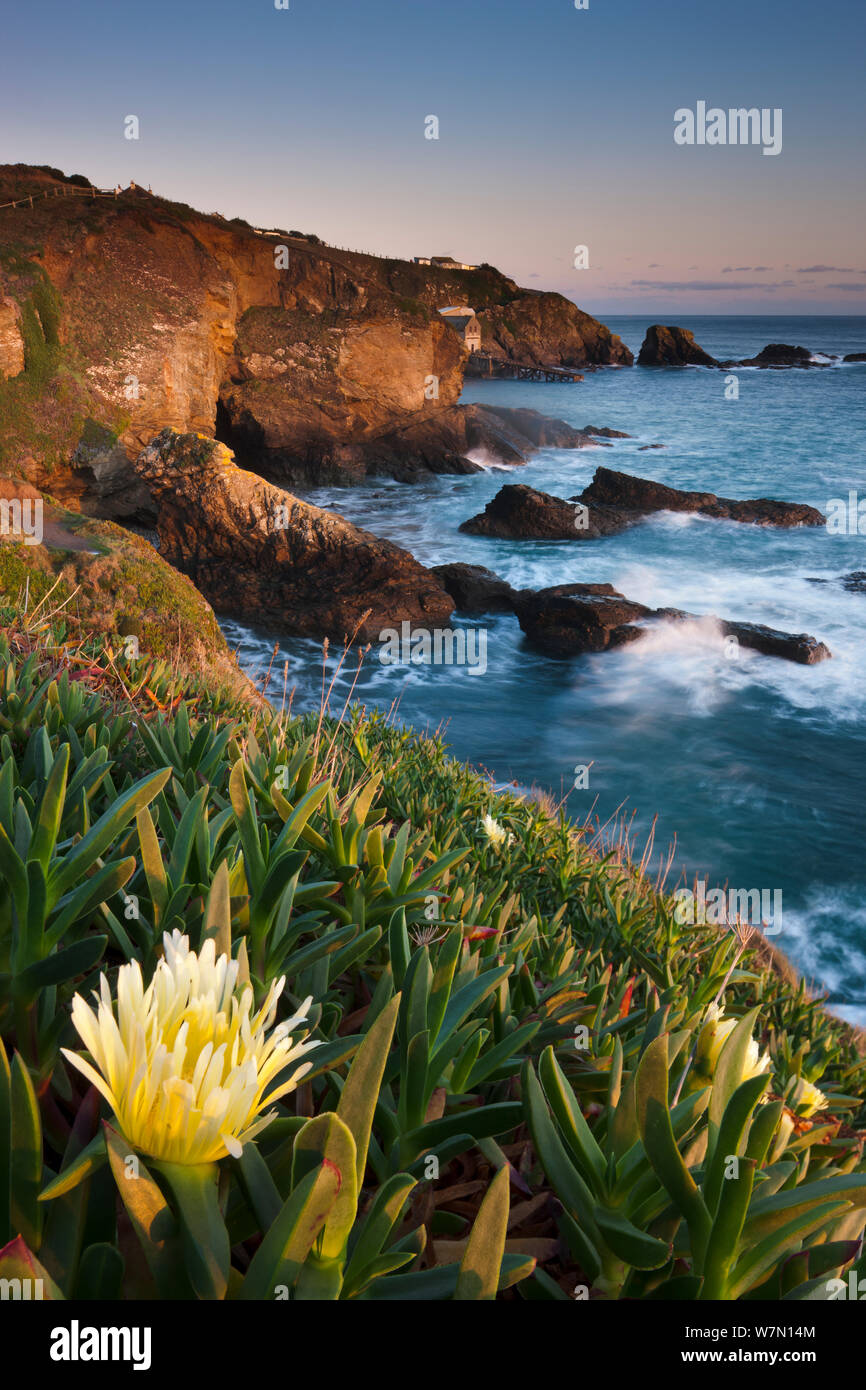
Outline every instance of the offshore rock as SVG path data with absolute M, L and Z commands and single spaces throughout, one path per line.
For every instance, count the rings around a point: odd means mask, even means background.
M 711 367 L 718 365 L 715 359 L 697 345 L 692 332 L 681 327 L 656 324 L 648 327 L 638 358 L 638 366 L 676 366 L 697 365 Z
M 516 596 L 515 607 L 521 628 L 531 642 L 549 655 L 564 657 L 610 649 L 642 638 L 658 621 L 684 626 L 694 625 L 704 630 L 709 622 L 723 638 L 735 638 L 740 645 L 768 655 L 803 664 L 812 665 L 829 658 L 831 653 L 824 643 L 807 634 L 791 634 L 756 624 L 695 615 L 675 609 L 652 609 L 628 599 L 608 584 L 573 584 L 553 587 L 539 591 L 523 591 Z
M 590 506 L 601 505 L 617 509 L 627 516 L 635 517 L 662 510 L 699 513 L 706 516 L 757 525 L 787 527 L 824 525 L 826 519 L 821 512 L 806 504 L 785 502 L 767 498 L 740 500 L 724 498 L 712 493 L 680 490 L 652 481 L 599 466 L 592 482 L 581 495 L 580 500 Z
M 596 539 L 604 535 L 615 534 L 635 522 L 604 506 L 587 508 L 578 501 L 568 501 L 520 484 L 510 484 L 502 487 L 483 512 L 463 522 L 459 529 L 466 533 L 503 539 L 574 540 Z

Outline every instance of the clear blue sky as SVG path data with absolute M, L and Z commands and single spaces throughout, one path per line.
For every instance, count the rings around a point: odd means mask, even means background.
M 866 312 L 863 131 L 866 124 L 866 5 L 863 0 L 592 0 L 583 12 L 570 0 L 291 0 L 289 10 L 276 10 L 273 0 L 75 0 L 6 7 L 0 63 L 0 162 L 50 163 L 108 186 L 133 178 L 172 198 L 260 223 L 316 232 L 331 242 L 394 255 L 442 253 L 495 263 L 526 285 L 561 290 L 593 313 Z M 701 102 L 720 107 L 783 108 L 783 152 L 768 158 L 756 147 L 678 147 L 673 140 L 674 110 Z M 140 141 L 124 139 L 124 116 L 140 118 Z M 573 268 L 576 245 L 589 247 L 589 270 Z M 439 118 L 439 141 L 423 138 L 428 115 Z

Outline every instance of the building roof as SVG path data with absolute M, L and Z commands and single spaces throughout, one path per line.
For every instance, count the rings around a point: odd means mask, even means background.
M 457 312 L 453 311 L 447 312 L 440 311 L 448 323 L 454 327 L 457 332 L 465 333 L 470 324 L 480 333 L 480 324 L 473 309 L 466 309 L 461 312 Z
M 443 256 L 421 257 L 416 256 L 413 259 L 415 263 L 420 263 L 431 264 L 443 268 L 455 268 L 463 270 L 471 270 L 478 269 L 479 266 L 457 260 L 450 256 Z

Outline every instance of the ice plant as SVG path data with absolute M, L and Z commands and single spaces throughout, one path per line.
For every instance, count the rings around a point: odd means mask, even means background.
M 696 1062 L 698 1071 L 709 1078 L 713 1075 L 724 1043 L 737 1025 L 738 1020 L 724 1018 L 724 1009 L 713 1003 L 708 1006 L 698 1040 Z M 740 1081 L 745 1081 L 768 1070 L 770 1063 L 769 1053 L 760 1054 L 758 1043 L 754 1039 L 750 1039 L 743 1063 Z
M 482 830 L 489 843 L 499 846 L 504 843 L 509 844 L 513 843 L 513 835 L 506 831 L 504 827 L 487 813 L 482 820 Z
M 708 1006 L 687 1067 L 682 1074 L 674 1096 L 674 1104 L 678 1100 L 685 1081 L 687 1094 L 699 1089 L 710 1083 L 713 1079 L 723 1046 L 738 1024 L 738 1020 L 725 1018 L 723 1008 L 714 1001 Z M 750 1037 L 742 1065 L 738 1084 L 764 1073 L 770 1068 L 771 1060 L 768 1052 L 761 1053 L 756 1041 Z
M 801 1118 L 809 1118 L 825 1107 L 827 1103 L 827 1096 L 811 1082 L 800 1076 L 788 1097 L 788 1104 Z
M 206 940 L 199 953 L 189 950 L 189 939 L 176 930 L 164 936 L 164 953 L 146 990 L 138 961 L 121 966 L 117 980 L 117 1015 L 115 1019 L 108 978 L 102 973 L 96 1012 L 76 993 L 71 1018 L 94 1064 L 64 1048 L 62 1053 L 105 1097 L 126 1140 L 140 1153 L 165 1162 L 187 1165 L 214 1163 L 228 1154 L 239 1157 L 244 1142 L 262 1130 L 277 1113 L 261 1114 L 265 1107 L 292 1091 L 313 1063 L 301 1063 L 282 1084 L 272 1085 L 288 1065 L 319 1044 L 314 1041 L 293 1041 L 292 1034 L 304 1022 L 313 998 L 308 997 L 295 1015 L 273 1027 L 285 976 L 272 983 L 262 1007 L 253 1014 L 253 989 L 248 983 L 238 988 L 239 963 L 226 955 L 216 957 L 214 940 Z

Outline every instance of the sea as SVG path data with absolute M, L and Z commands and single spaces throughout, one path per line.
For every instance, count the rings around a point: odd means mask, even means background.
M 308 489 L 302 496 L 409 550 L 425 565 L 462 561 L 487 566 L 517 587 L 607 581 L 633 600 L 813 635 L 829 645 L 833 658 L 811 668 L 726 645 L 711 622 L 687 632 L 670 627 L 610 653 L 556 661 L 531 650 L 511 614 L 454 620 L 451 625 L 486 629 L 486 668 L 382 663 L 374 645 L 358 674 L 351 658 L 337 676 L 331 705 L 339 712 L 355 679 L 354 700 L 426 733 L 441 731 L 454 756 L 490 773 L 495 783 L 545 788 L 578 824 L 627 825 L 638 858 L 654 826 L 654 857 L 674 850 L 669 886 L 699 878 L 709 886 L 782 895 L 772 938 L 841 1017 L 866 1026 L 866 592 L 847 592 L 839 577 L 866 568 L 866 363 L 841 365 L 840 355 L 866 350 L 866 317 L 675 317 L 716 359 L 748 358 L 773 341 L 803 346 L 828 365 L 803 370 L 611 369 L 588 371 L 582 383 L 467 382 L 462 400 L 533 408 L 577 426 L 612 427 L 633 437 L 578 451 L 543 449 L 526 466 L 504 469 L 490 459 L 478 475 L 429 477 L 412 486 L 375 478 L 361 487 Z M 811 504 L 826 513 L 846 507 L 847 527 L 771 529 L 673 513 L 659 514 L 618 536 L 578 543 L 493 540 L 459 533 L 459 523 L 479 512 L 506 481 L 518 481 L 565 498 L 582 491 L 599 465 L 732 498 L 768 497 Z M 276 612 L 261 626 L 223 616 L 221 624 L 245 671 L 261 676 L 279 643 L 268 694 L 281 703 L 286 661 L 295 712 L 319 707 L 323 669 L 322 644 L 287 635 Z M 630 316 L 604 320 L 637 353 L 650 319 Z M 339 656 L 332 646 L 325 668 L 330 682 Z M 863 499 L 861 535 L 855 505 Z

